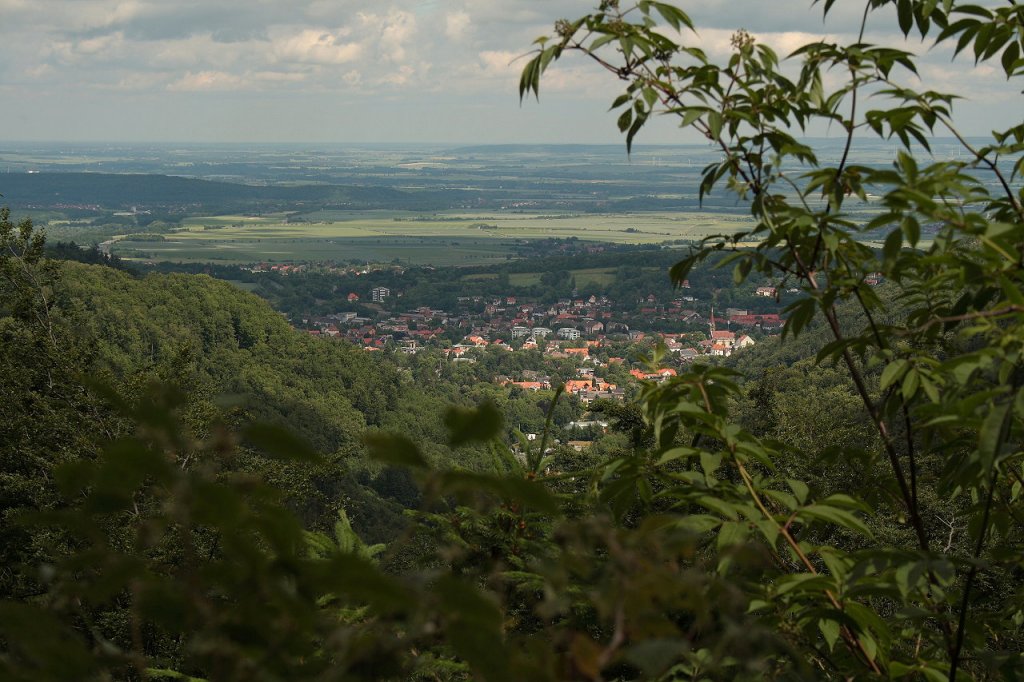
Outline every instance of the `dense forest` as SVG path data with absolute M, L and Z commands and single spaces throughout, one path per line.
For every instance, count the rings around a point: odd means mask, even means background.
M 711 239 L 678 252 L 664 277 L 674 287 L 700 276 L 791 283 L 800 293 L 786 303 L 784 334 L 722 361 L 699 361 L 676 375 L 638 382 L 630 401 L 592 404 L 610 431 L 591 448 L 556 447 L 555 434 L 583 412 L 561 389 L 527 395 L 487 383 L 518 360 L 493 352 L 472 363 L 446 362 L 431 352 L 405 357 L 319 340 L 295 330 L 266 301 L 203 274 L 129 272 L 91 252 L 69 260 L 67 246 L 49 250 L 31 222 L 0 217 L 0 676 L 12 680 L 450 680 L 1019 679 L 1024 668 L 1024 273 L 1024 125 L 996 133 L 984 148 L 968 144 L 953 123 L 949 95 L 901 86 L 915 71 L 913 54 L 865 44 L 808 43 L 784 70 L 775 51 L 743 30 L 734 34 L 726 64 L 670 36 L 692 26 L 688 15 L 668 4 L 644 0 L 629 8 L 610 0 L 577 21 L 560 20 L 523 67 L 521 95 L 538 94 L 546 68 L 580 55 L 615 73 L 625 91 L 612 104 L 628 146 L 652 114 L 673 115 L 721 149 L 722 158 L 704 169 L 699 192 L 732 192 L 754 218 L 748 233 Z M 868 2 L 859 33 L 876 10 L 893 4 L 900 32 L 950 41 L 1012 78 L 1024 75 L 1024 15 L 1014 3 L 995 8 L 922 0 Z M 793 134 L 810 120 L 839 126 L 849 153 L 860 134 L 896 139 L 901 148 L 890 169 L 857 166 L 847 154 L 827 165 Z M 936 161 L 912 153 L 938 128 L 959 138 L 966 157 Z M 879 210 L 868 225 L 849 218 L 845 202 L 872 195 Z M 892 97 L 882 109 L 856 106 L 864 88 Z M 651 345 L 646 363 L 657 369 L 666 348 Z M 553 374 L 563 382 L 575 367 L 567 364 Z M 882 230 L 881 250 L 863 243 Z

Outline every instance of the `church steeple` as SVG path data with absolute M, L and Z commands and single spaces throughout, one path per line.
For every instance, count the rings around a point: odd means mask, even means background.
M 715 322 L 714 309 L 712 305 L 711 310 L 709 325 L 711 334 L 713 337 L 715 330 Z

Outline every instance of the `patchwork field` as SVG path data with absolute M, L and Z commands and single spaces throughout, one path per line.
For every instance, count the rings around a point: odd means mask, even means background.
M 123 257 L 153 260 L 241 262 L 272 261 L 360 260 L 389 261 L 397 259 L 411 263 L 440 265 L 479 264 L 507 258 L 519 241 L 552 238 L 576 238 L 590 241 L 637 244 L 698 239 L 713 234 L 738 232 L 751 224 L 747 218 L 723 213 L 676 213 L 572 214 L 447 212 L 435 214 L 417 214 L 382 211 L 319 211 L 286 220 L 284 215 L 207 217 L 186 219 L 183 229 L 166 235 L 163 242 L 116 240 L 111 246 L 113 252 Z M 600 280 L 601 273 L 593 273 L 593 280 Z
M 614 267 L 601 268 L 575 269 L 567 271 L 575 280 L 578 287 L 583 288 L 591 286 L 603 287 L 613 283 L 618 269 Z M 530 272 L 524 273 L 508 273 L 509 284 L 519 287 L 535 285 L 541 283 L 542 272 Z M 497 273 L 476 273 L 463 277 L 465 281 L 493 280 L 498 278 Z M 661 270 L 661 268 L 643 268 L 643 270 Z

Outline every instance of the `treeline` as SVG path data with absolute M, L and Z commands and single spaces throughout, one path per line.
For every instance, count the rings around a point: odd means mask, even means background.
M 459 298 L 478 296 L 496 298 L 513 296 L 547 305 L 566 298 L 607 296 L 614 301 L 617 316 L 640 314 L 640 301 L 652 294 L 661 306 L 680 299 L 682 308 L 695 309 L 706 316 L 714 304 L 721 314 L 726 307 L 736 307 L 759 313 L 779 312 L 776 300 L 753 294 L 759 284 L 777 284 L 768 280 L 736 286 L 731 267 L 718 267 L 729 254 L 715 254 L 688 275 L 689 288 L 679 288 L 666 273 L 687 249 L 607 246 L 608 252 L 530 258 L 488 267 L 419 267 L 374 269 L 365 274 L 343 274 L 313 271 L 296 273 L 252 272 L 226 265 L 162 263 L 152 266 L 156 271 L 203 273 L 219 278 L 255 285 L 253 291 L 294 320 L 349 310 L 373 316 L 375 311 L 364 305 L 374 287 L 385 286 L 397 295 L 382 302 L 388 310 L 403 311 L 425 306 L 453 312 L 460 306 Z M 584 273 L 577 278 L 573 271 L 604 269 L 609 271 L 593 281 Z M 533 275 L 529 284 L 512 277 L 517 274 Z M 360 303 L 348 302 L 349 293 L 360 295 Z M 673 327 L 661 331 L 681 331 Z

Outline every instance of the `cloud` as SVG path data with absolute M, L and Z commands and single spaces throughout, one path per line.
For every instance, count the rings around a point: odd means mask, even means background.
M 173 92 L 218 91 L 241 89 L 245 87 L 245 80 L 239 76 L 230 73 L 214 71 L 202 71 L 195 73 L 189 72 L 176 81 L 168 85 L 166 89 Z
M 362 50 L 362 46 L 355 42 L 345 42 L 344 38 L 348 31 L 342 30 L 336 33 L 329 31 L 319 31 L 315 29 L 308 29 L 287 37 L 280 37 L 272 42 L 274 55 L 279 61 L 312 64 L 343 64 L 357 60 Z
M 406 61 L 407 50 L 411 45 L 417 28 L 415 16 L 409 12 L 393 9 L 385 15 L 364 12 L 358 14 L 358 34 L 364 36 L 370 48 L 378 57 L 393 63 Z
M 445 35 L 451 40 L 460 40 L 464 38 L 471 23 L 470 15 L 464 11 L 457 11 L 447 14 L 445 24 Z
M 513 106 L 523 55 L 537 36 L 551 33 L 556 18 L 575 18 L 593 10 L 595 0 L 248 0 L 0 0 L 0 84 L 23 94 L 47 94 L 57 110 L 75 110 L 75 102 L 101 90 L 114 108 L 131 92 L 147 94 L 132 101 L 160 109 L 163 93 L 174 92 L 178 106 L 188 107 L 190 92 L 209 109 L 237 101 L 257 122 L 262 112 L 250 108 L 240 91 L 265 92 L 268 100 L 305 95 L 308 107 L 336 110 L 340 100 L 368 107 L 401 106 L 411 97 L 442 110 L 463 97 L 481 109 Z M 784 56 L 806 41 L 823 38 L 852 43 L 859 27 L 861 3 L 838 2 L 824 24 L 820 5 L 807 0 L 704 0 L 685 4 L 700 32 L 681 36 L 689 44 L 703 46 L 719 62 L 731 52 L 729 38 L 741 26 Z M 973 69 L 968 59 L 949 64 L 949 49 L 932 49 L 898 35 L 890 9 L 871 15 L 866 40 L 921 52 L 921 82 L 903 73 L 908 86 L 960 90 L 977 102 L 1006 101 L 1015 96 L 996 69 Z M 552 96 L 528 115 L 547 116 L 552 103 L 576 102 L 580 116 L 603 121 L 605 105 L 624 85 L 581 55 L 568 54 L 549 68 L 541 92 Z M 599 104 L 579 106 L 580 99 L 597 100 Z M 385 111 L 369 118 L 388 118 Z

